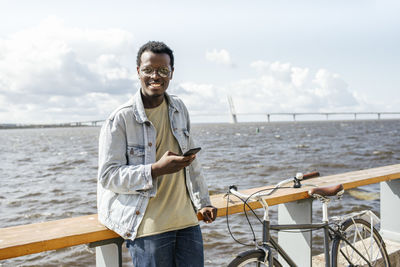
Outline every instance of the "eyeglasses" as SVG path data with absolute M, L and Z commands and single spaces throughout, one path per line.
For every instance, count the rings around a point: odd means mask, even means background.
M 171 73 L 171 70 L 167 67 L 163 67 L 156 69 L 151 68 L 153 67 L 145 67 L 141 69 L 140 70 L 141 74 L 144 76 L 150 77 L 153 73 L 155 70 L 159 76 L 165 78 L 169 77 Z

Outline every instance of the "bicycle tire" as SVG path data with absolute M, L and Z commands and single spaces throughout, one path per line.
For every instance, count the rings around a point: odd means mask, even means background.
M 343 222 L 341 226 L 341 230 L 346 240 L 350 242 L 365 259 L 364 259 L 340 237 L 334 239 L 332 247 L 332 267 L 345 266 L 381 266 L 390 267 L 389 258 L 382 238 L 376 229 L 373 227 L 373 239 L 371 239 L 371 224 L 363 219 L 358 218 L 356 219 L 349 219 Z
M 265 264 L 264 261 L 265 253 L 261 250 L 251 250 L 242 253 L 229 263 L 228 267 L 236 267 L 255 266 L 259 267 L 262 266 L 269 266 L 269 264 Z M 273 258 L 273 267 L 282 267 L 282 266 L 276 258 Z

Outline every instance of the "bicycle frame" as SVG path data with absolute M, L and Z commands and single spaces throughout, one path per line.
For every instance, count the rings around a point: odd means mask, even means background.
M 322 207 L 323 209 L 323 216 L 322 223 L 300 224 L 283 224 L 271 225 L 269 217 L 269 207 L 268 203 L 264 200 L 261 193 L 253 198 L 258 201 L 262 204 L 264 210 L 263 223 L 263 231 L 262 235 L 263 237 L 262 244 L 259 248 L 265 251 L 266 255 L 270 255 L 270 250 L 268 244 L 270 243 L 273 247 L 284 259 L 290 266 L 297 266 L 296 264 L 278 243 L 270 235 L 270 230 L 305 230 L 322 229 L 323 227 L 324 233 L 324 248 L 326 267 L 330 267 L 330 261 L 329 238 L 329 229 L 337 235 L 341 234 L 330 227 L 328 222 L 327 203 L 323 203 Z M 264 261 L 270 260 L 270 266 L 272 266 L 272 257 L 266 257 Z M 240 193 L 235 190 L 237 195 L 241 195 Z
M 229 193 L 233 194 L 252 210 L 247 203 L 249 200 L 258 202 L 262 204 L 264 211 L 262 222 L 262 243 L 255 242 L 256 248 L 264 252 L 264 262 L 272 266 L 274 261 L 275 255 L 271 254 L 276 252 L 291 266 L 298 266 L 293 260 L 270 234 L 270 230 L 282 231 L 285 230 L 323 230 L 324 240 L 324 246 L 325 266 L 329 267 L 333 264 L 337 264 L 339 259 L 338 254 L 349 263 L 353 262 L 353 254 L 371 266 L 369 263 L 372 252 L 372 246 L 369 252 L 363 254 L 356 246 L 356 240 L 363 241 L 360 233 L 357 227 L 355 227 L 356 232 L 354 236 L 347 231 L 353 225 L 362 225 L 361 230 L 367 224 L 370 234 L 370 243 L 375 242 L 378 250 L 376 257 L 381 256 L 387 266 L 391 266 L 385 249 L 383 241 L 378 232 L 374 233 L 373 225 L 379 222 L 379 218 L 370 211 L 362 211 L 349 214 L 345 216 L 330 218 L 334 222 L 329 222 L 328 213 L 328 204 L 331 196 L 336 196 L 340 198 L 344 192 L 344 188 L 342 184 L 324 187 L 317 187 L 311 184 L 306 184 L 309 186 L 314 186 L 314 188 L 309 190 L 308 194 L 322 202 L 322 223 L 290 224 L 277 224 L 271 225 L 269 217 L 269 207 L 264 197 L 270 195 L 275 191 L 287 183 L 294 182 L 293 187 L 298 188 L 302 186 L 300 181 L 320 175 L 317 172 L 304 175 L 300 173 L 296 173 L 296 177 L 290 178 L 278 183 L 275 187 L 258 191 L 250 195 L 243 194 L 237 191 L 237 187 L 233 185 L 229 187 L 227 207 L 229 202 Z M 351 249 L 351 255 L 347 253 L 347 249 L 343 250 L 340 248 L 343 243 Z M 240 263 L 243 258 L 237 256 L 235 263 Z M 259 252 L 257 252 L 257 258 L 246 258 L 250 262 L 259 257 Z M 247 257 L 251 251 L 246 251 L 242 257 Z M 331 256 L 330 242 L 333 242 Z M 352 241 L 348 239 L 348 233 L 351 237 Z M 354 260 L 358 262 L 358 258 L 354 258 Z M 365 252 L 365 244 L 362 244 L 364 248 Z M 356 224 L 355 220 L 359 220 Z
M 366 261 L 367 260 L 353 245 L 338 231 L 329 226 L 328 222 L 323 223 L 303 224 L 287 224 L 269 225 L 268 227 L 268 222 L 263 222 L 263 246 L 268 246 L 268 242 L 275 249 L 290 266 L 297 266 L 296 264 L 278 243 L 276 240 L 269 236 L 269 230 L 277 230 L 275 231 L 284 230 L 303 230 L 324 229 L 324 243 L 325 265 L 326 267 L 330 267 L 332 259 L 330 257 L 329 243 L 331 239 L 330 232 L 334 234 L 333 239 L 340 239 L 344 241 L 348 245 L 361 257 Z M 261 249 L 265 250 L 262 246 Z
M 364 256 L 344 237 L 341 232 L 330 227 L 328 216 L 327 202 L 322 202 L 323 216 L 322 223 L 296 224 L 277 224 L 271 225 L 269 217 L 269 205 L 263 198 L 263 194 L 259 194 L 251 198 L 258 201 L 262 204 L 264 210 L 263 221 L 262 242 L 261 246 L 256 244 L 256 247 L 264 251 L 266 256 L 264 260 L 266 263 L 268 260 L 271 267 L 272 265 L 271 246 L 290 266 L 297 266 L 297 265 L 277 242 L 277 241 L 270 236 L 270 230 L 274 230 L 278 231 L 283 230 L 308 230 L 323 229 L 324 235 L 324 244 L 325 266 L 330 267 L 333 260 L 330 256 L 330 249 L 329 244 L 331 239 L 342 239 L 358 254 L 365 260 Z M 234 191 L 234 195 L 246 198 L 245 196 L 235 190 Z
M 330 263 L 329 236 L 329 230 L 335 233 L 338 232 L 331 228 L 327 222 L 323 223 L 307 224 L 286 224 L 268 225 L 268 221 L 263 224 L 263 246 L 270 244 L 285 261 L 291 266 L 297 266 L 296 264 L 278 243 L 274 238 L 270 237 L 269 232 L 271 230 L 277 230 L 275 231 L 284 230 L 303 230 L 324 229 L 324 248 L 326 267 L 330 267 Z

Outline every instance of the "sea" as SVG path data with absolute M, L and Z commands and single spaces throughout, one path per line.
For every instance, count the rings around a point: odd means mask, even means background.
M 376 120 L 308 121 L 286 122 L 271 122 L 193 124 L 191 132 L 202 151 L 198 154 L 211 194 L 225 193 L 230 185 L 237 185 L 239 189 L 244 189 L 272 185 L 299 172 L 319 171 L 324 176 L 400 163 L 400 120 L 396 119 Z M 96 185 L 99 127 L 71 127 L 67 128 L 45 128 L 0 130 L 0 228 L 82 216 L 96 213 Z M 237 254 L 250 248 L 235 242 L 230 233 L 243 243 L 251 244 L 253 236 L 245 216 L 241 214 L 229 215 L 229 231 L 225 217 L 219 217 L 211 224 L 200 223 L 203 233 L 205 253 L 205 266 L 225 266 Z M 55 251 L 51 251 L 0 261 L 0 266 L 95 266 L 95 250 L 84 244 Z M 330 206 L 330 215 L 339 215 L 358 210 L 371 209 L 379 215 L 379 185 L 375 184 L 347 191 L 341 201 L 333 201 Z M 321 233 L 314 231 L 313 254 L 322 253 Z M 321 217 L 320 206 L 314 203 L 313 214 L 313 221 L 319 221 Z M 132 266 L 129 254 L 124 245 L 123 254 L 124 266 Z M 260 238 L 260 226 L 255 218 L 251 217 L 256 237 Z M 273 222 L 277 220 L 277 207 L 272 205 L 270 214 Z M 262 215 L 259 210 L 255 215 Z

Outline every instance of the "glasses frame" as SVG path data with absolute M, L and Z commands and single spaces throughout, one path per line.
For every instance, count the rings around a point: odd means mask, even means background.
M 147 77 L 151 77 L 155 71 L 157 74 L 157 75 L 163 78 L 169 78 L 171 76 L 172 70 L 168 67 L 153 68 L 151 67 L 148 66 L 144 67 L 139 69 L 139 70 L 141 74 L 142 75 Z M 162 69 L 168 69 L 168 74 L 165 74 L 160 71 Z M 151 72 L 147 73 L 144 71 L 147 69 L 151 69 Z

